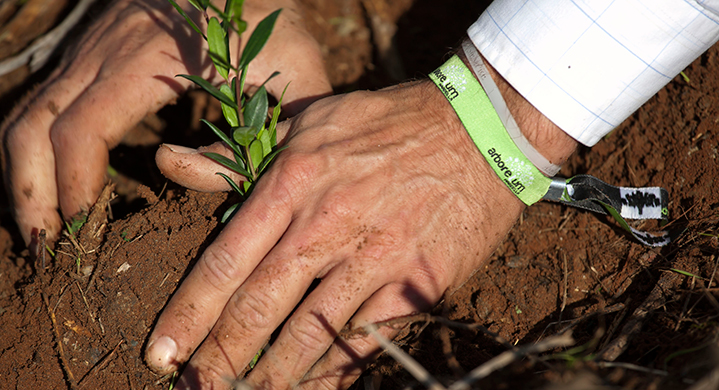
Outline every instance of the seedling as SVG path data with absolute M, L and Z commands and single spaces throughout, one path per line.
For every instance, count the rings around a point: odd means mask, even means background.
M 269 106 L 265 84 L 280 73 L 275 71 L 251 97 L 243 93 L 248 67 L 264 46 L 269 38 L 281 9 L 275 11 L 260 22 L 249 38 L 236 66 L 232 65 L 229 43 L 229 36 L 233 31 L 240 35 L 245 31 L 247 24 L 242 18 L 242 7 L 244 0 L 228 0 L 223 11 L 219 9 L 206 0 L 188 0 L 204 17 L 207 23 L 206 36 L 194 21 L 172 0 L 168 0 L 186 20 L 191 27 L 207 41 L 209 49 L 209 55 L 218 73 L 224 80 L 218 88 L 197 75 L 177 75 L 191 81 L 221 102 L 222 113 L 231 130 L 227 133 L 205 119 L 201 120 L 229 147 L 233 154 L 233 159 L 214 153 L 208 152 L 202 153 L 225 167 L 243 176 L 245 180 L 238 183 L 223 173 L 216 173 L 226 180 L 233 190 L 239 194 L 243 200 L 249 196 L 255 184 L 265 170 L 283 148 L 277 148 L 276 127 L 280 113 L 282 96 L 273 110 L 270 122 L 266 125 Z M 237 211 L 240 202 L 231 206 L 222 217 L 222 222 L 226 221 Z M 220 17 L 209 17 L 207 11 L 208 7 Z
M 71 242 L 77 247 L 76 235 L 82 227 L 87 221 L 87 214 L 82 213 L 73 217 L 70 223 L 66 222 L 65 223 L 67 235 Z M 81 258 L 78 251 L 78 254 L 75 259 L 78 274 L 80 273 L 81 263 Z M 52 255 L 54 258 L 54 253 Z
M 229 169 L 243 176 L 247 180 L 237 183 L 223 173 L 216 173 L 226 180 L 233 190 L 239 194 L 243 200 L 249 196 L 255 184 L 265 170 L 282 149 L 277 147 L 276 127 L 280 113 L 282 100 L 286 87 L 273 111 L 268 125 L 266 125 L 269 105 L 265 84 L 280 72 L 274 72 L 251 97 L 243 93 L 249 65 L 259 53 L 269 39 L 281 9 L 275 11 L 260 22 L 249 38 L 236 67 L 232 65 L 229 41 L 229 36 L 233 31 L 240 35 L 246 30 L 247 24 L 242 18 L 242 8 L 244 0 L 227 0 L 224 11 L 219 9 L 206 0 L 188 0 L 204 17 L 207 23 L 207 35 L 203 33 L 194 21 L 172 0 L 168 0 L 194 30 L 200 34 L 208 43 L 210 57 L 218 73 L 224 80 L 218 88 L 197 75 L 177 75 L 191 81 L 221 102 L 223 116 L 231 129 L 229 135 L 205 119 L 201 120 L 232 150 L 234 159 L 215 153 L 207 152 L 203 154 Z M 240 202 L 231 206 L 224 214 L 221 220 L 224 224 L 238 209 Z M 260 349 L 249 365 L 249 369 L 253 368 L 264 350 Z M 206 14 L 208 7 L 220 17 L 210 17 Z

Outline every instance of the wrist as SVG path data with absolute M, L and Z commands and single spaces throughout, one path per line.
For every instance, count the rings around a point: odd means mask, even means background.
M 495 83 L 517 125 L 524 136 L 534 148 L 551 163 L 557 165 L 563 164 L 577 148 L 578 142 L 548 119 L 518 92 L 482 57 L 487 72 Z M 472 74 L 477 78 L 464 53 L 460 50 L 457 56 L 472 70 Z

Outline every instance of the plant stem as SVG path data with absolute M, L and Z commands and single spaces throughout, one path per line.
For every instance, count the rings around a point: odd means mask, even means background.
M 238 107 L 242 107 L 244 110 L 244 102 L 242 101 L 245 82 L 247 70 L 248 66 L 246 65 L 239 71 L 241 72 L 239 85 L 237 87 L 237 101 Z M 241 109 L 239 113 L 239 118 L 240 126 L 245 126 L 244 113 Z
M 252 176 L 251 181 L 253 182 L 257 179 L 256 168 L 253 163 L 251 154 L 250 153 L 250 149 L 248 144 L 247 146 L 243 146 L 246 157 L 247 163 L 247 165 Z

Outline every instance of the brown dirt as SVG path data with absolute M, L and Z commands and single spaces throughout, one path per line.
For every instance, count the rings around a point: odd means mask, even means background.
M 571 326 L 580 349 L 538 360 L 524 358 L 478 382 L 482 388 L 598 388 L 591 385 L 631 389 L 688 388 L 717 367 L 718 302 L 715 275 L 719 249 L 719 196 L 714 189 L 718 177 L 719 110 L 715 91 L 719 89 L 719 47 L 714 47 L 685 70 L 689 83 L 678 77 L 596 147 L 582 150 L 562 169 L 563 176 L 587 172 L 613 184 L 630 186 L 661 185 L 671 193 L 670 212 L 678 238 L 665 249 L 650 249 L 635 243 L 609 218 L 545 202 L 531 207 L 483 269 L 433 312 L 461 322 L 482 324 L 513 345 L 531 344 Z M 156 317 L 183 276 L 220 228 L 217 218 L 227 206 L 224 195 L 199 194 L 166 184 L 151 162 L 155 146 L 136 141 L 113 152 L 111 163 L 121 174 L 117 191 L 132 202 L 111 201 L 113 211 L 124 216 L 105 224 L 107 208 L 100 202 L 93 222 L 55 247 L 57 258 L 46 258 L 46 269 L 22 249 L 5 200 L 0 209 L 0 329 L 0 389 L 68 388 L 139 389 L 167 389 L 169 379 L 156 377 L 142 364 L 141 353 Z M 431 1 L 342 0 L 305 0 L 309 27 L 322 43 L 329 71 L 338 90 L 382 87 L 402 77 L 420 77 L 432 70 L 483 8 L 479 3 L 457 0 L 440 9 Z M 504 352 L 507 348 L 485 333 L 430 325 L 422 330 L 417 323 L 400 340 L 401 346 L 440 379 L 446 382 Z M 145 122 L 154 133 L 149 143 L 183 138 L 199 145 L 204 134 L 195 130 L 188 111 L 211 111 L 196 94 Z M 383 390 L 418 384 L 392 359 L 383 355 L 360 381 L 380 381 Z M 652 309 L 619 354 L 612 348 L 628 334 L 627 325 L 637 324 L 639 309 Z M 605 367 L 593 356 L 655 370 L 660 374 L 623 367 Z M 395 46 L 386 47 L 386 32 L 396 26 Z M 699 277 L 684 276 L 669 269 L 683 270 Z M 161 132 L 165 124 L 174 131 Z

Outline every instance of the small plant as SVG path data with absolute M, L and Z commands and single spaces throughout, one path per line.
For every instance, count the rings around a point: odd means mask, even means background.
M 186 20 L 191 27 L 207 41 L 209 49 L 209 55 L 219 75 L 225 80 L 218 88 L 197 75 L 177 75 L 190 80 L 221 102 L 223 115 L 230 128 L 230 132 L 226 133 L 205 119 L 201 119 L 233 152 L 234 160 L 216 153 L 207 152 L 203 154 L 229 169 L 245 177 L 246 181 L 237 183 L 223 173 L 218 172 L 228 183 L 244 200 L 248 197 L 258 179 L 280 151 L 285 148 L 277 148 L 276 127 L 280 113 L 282 96 L 273 110 L 270 122 L 266 126 L 269 104 L 265 84 L 280 73 L 275 71 L 251 97 L 243 93 L 248 67 L 264 46 L 269 38 L 281 9 L 275 11 L 261 21 L 253 32 L 240 56 L 236 67 L 232 65 L 229 44 L 229 37 L 232 31 L 240 35 L 246 30 L 247 24 L 242 18 L 242 8 L 244 0 L 227 0 L 224 11 L 219 9 L 208 0 L 187 0 L 202 13 L 207 23 L 206 36 L 200 29 L 174 0 L 168 0 Z M 222 217 L 222 223 L 227 220 L 236 212 L 240 203 L 231 206 Z M 220 17 L 209 17 L 207 13 L 208 7 Z

